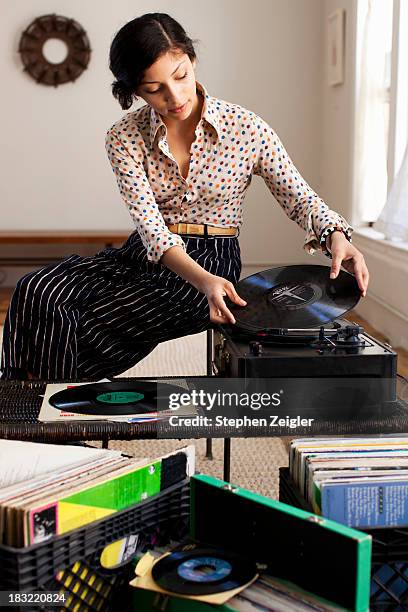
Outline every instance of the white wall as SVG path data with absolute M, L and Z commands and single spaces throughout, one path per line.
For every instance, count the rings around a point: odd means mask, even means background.
M 327 58 L 327 17 L 338 9 L 343 9 L 345 18 L 344 27 L 344 83 L 333 86 L 328 85 L 328 64 L 325 60 L 322 78 L 322 135 L 321 196 L 331 202 L 331 206 L 351 221 L 354 193 L 354 119 L 356 80 L 355 56 L 356 50 L 356 38 L 357 0 L 325 0 L 324 5 L 323 52 Z
M 122 115 L 122 110 L 110 94 L 111 75 L 107 66 L 109 45 L 115 32 L 127 21 L 145 12 L 156 11 L 168 12 L 182 23 L 192 37 L 200 39 L 198 76 L 213 95 L 242 104 L 260 114 L 275 128 L 304 177 L 318 192 L 324 184 L 330 204 L 340 202 L 322 180 L 322 142 L 324 138 L 322 86 L 324 0 L 211 0 L 192 2 L 185 0 L 150 1 L 110 0 L 1 0 L 2 18 L 0 24 L 0 69 L 2 85 L 2 131 L 0 199 L 1 230 L 52 229 L 132 229 L 130 217 L 121 202 L 112 172 L 105 156 L 104 139 L 107 128 Z M 76 19 L 87 30 L 92 49 L 90 65 L 77 82 L 55 88 L 38 85 L 23 72 L 17 49 L 21 33 L 35 17 L 52 12 Z M 285 217 L 260 179 L 255 179 L 247 196 L 245 221 L 241 244 L 246 264 L 261 267 L 281 263 L 312 261 L 302 250 L 303 232 Z

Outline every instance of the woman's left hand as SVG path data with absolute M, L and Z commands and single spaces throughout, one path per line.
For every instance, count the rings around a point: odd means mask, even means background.
M 335 231 L 328 237 L 328 246 L 332 255 L 332 263 L 330 277 L 333 279 L 337 277 L 342 266 L 349 272 L 354 274 L 363 297 L 366 295 L 369 279 L 369 273 L 363 255 L 357 248 L 352 245 L 341 231 Z

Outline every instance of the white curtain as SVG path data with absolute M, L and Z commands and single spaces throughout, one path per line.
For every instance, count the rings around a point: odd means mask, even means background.
M 404 241 L 408 241 L 408 148 L 407 146 L 400 169 L 393 183 L 386 203 L 375 226 L 375 229 L 385 234 L 385 238 L 390 239 L 399 239 Z
M 360 5 L 364 19 L 363 35 L 361 45 L 361 61 L 358 79 L 359 84 L 357 102 L 356 127 L 356 188 L 357 192 L 356 205 L 356 224 L 376 220 L 386 200 L 387 194 L 387 180 L 386 127 L 387 117 L 385 99 L 385 84 L 386 36 L 384 36 L 384 7 L 383 0 L 364 0 Z

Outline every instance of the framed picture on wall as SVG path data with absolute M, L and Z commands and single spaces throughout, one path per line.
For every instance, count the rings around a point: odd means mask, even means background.
M 342 84 L 344 80 L 344 62 L 343 58 L 344 52 L 344 46 L 343 42 L 344 36 L 344 9 L 338 9 L 329 15 L 327 24 L 328 32 L 328 84 L 331 86 Z

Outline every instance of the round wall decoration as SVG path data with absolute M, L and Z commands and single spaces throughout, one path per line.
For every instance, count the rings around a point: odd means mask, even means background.
M 91 50 L 86 32 L 76 21 L 59 15 L 51 14 L 36 18 L 22 34 L 19 46 L 19 51 L 25 70 L 37 83 L 54 86 L 75 81 L 87 67 L 90 59 Z

